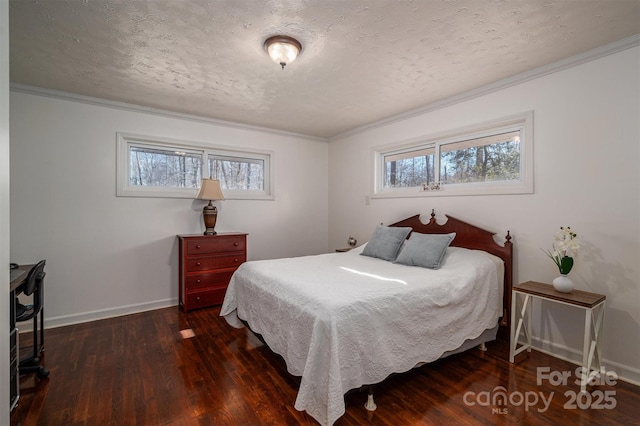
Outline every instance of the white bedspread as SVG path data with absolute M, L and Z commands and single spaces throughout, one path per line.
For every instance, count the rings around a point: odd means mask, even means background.
M 445 352 L 459 347 L 465 340 L 479 336 L 485 329 L 494 327 L 501 313 L 502 299 L 502 262 L 486 252 L 449 247 L 442 268 L 435 270 L 400 265 L 360 255 L 360 248 L 347 253 L 336 253 L 305 257 L 246 262 L 233 274 L 221 311 L 228 323 L 239 328 L 243 326 L 239 319 L 245 320 L 254 331 L 261 334 L 270 348 L 284 357 L 289 373 L 302 377 L 294 408 L 306 411 L 322 425 L 331 425 L 345 412 L 344 395 L 348 390 L 381 381 L 391 374 L 407 371 L 419 363 L 435 361 Z

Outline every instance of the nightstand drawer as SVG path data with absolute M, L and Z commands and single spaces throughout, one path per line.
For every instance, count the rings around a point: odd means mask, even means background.
M 186 255 L 189 256 L 204 254 L 218 253 L 232 251 L 245 251 L 246 240 L 244 235 L 230 235 L 228 236 L 217 236 L 213 238 L 209 237 L 196 238 L 187 240 L 186 245 Z
M 245 252 L 240 252 L 219 256 L 200 257 L 188 258 L 186 264 L 186 272 L 191 273 L 189 272 L 205 271 L 215 269 L 236 268 L 241 264 L 246 261 L 246 256 Z
M 223 303 L 225 292 L 226 294 L 226 288 L 221 288 L 217 289 L 199 291 L 188 293 L 186 295 L 186 303 L 189 307 L 189 309 L 194 309 L 206 307 Z
M 226 271 L 202 273 L 198 274 L 191 274 L 186 277 L 186 287 L 188 290 L 212 287 L 226 287 L 228 284 L 235 270 L 226 270 Z

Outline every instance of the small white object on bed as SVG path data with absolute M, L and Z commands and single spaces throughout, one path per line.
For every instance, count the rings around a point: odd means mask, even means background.
M 345 411 L 344 394 L 351 389 L 380 382 L 391 374 L 408 371 L 419 363 L 430 362 L 461 346 L 465 340 L 476 338 L 486 330 L 495 327 L 502 312 L 504 267 L 501 259 L 486 252 L 455 247 L 447 248 L 441 267 L 436 270 L 398 264 L 362 255 L 362 246 L 348 252 L 293 258 L 246 262 L 233 274 L 221 311 L 228 323 L 237 328 L 243 327 L 242 319 L 257 333 L 261 334 L 269 347 L 284 358 L 289 372 L 302 378 L 295 405 L 296 409 L 306 411 L 323 425 L 332 425 Z

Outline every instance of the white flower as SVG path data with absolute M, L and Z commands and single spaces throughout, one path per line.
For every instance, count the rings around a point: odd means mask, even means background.
M 575 254 L 579 250 L 581 246 L 578 241 L 575 238 L 571 240 L 572 241 L 568 244 L 567 249 L 569 251 L 570 251 Z
M 572 231 L 570 227 L 561 227 L 559 231 L 554 235 L 554 244 L 553 244 L 555 251 L 559 252 L 564 256 L 568 256 L 575 255 L 580 248 L 580 244 L 577 237 L 577 234 Z
M 577 234 L 572 231 L 570 227 L 561 227 L 559 231 L 554 234 L 554 240 L 552 246 L 553 250 L 543 250 L 549 258 L 551 258 L 557 266 L 561 274 L 568 274 L 572 269 L 574 262 L 573 257 L 580 248 L 580 244 L 577 238 Z

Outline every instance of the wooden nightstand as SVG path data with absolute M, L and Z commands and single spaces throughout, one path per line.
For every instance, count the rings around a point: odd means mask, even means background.
M 563 304 L 583 309 L 585 313 L 585 322 L 582 366 L 585 372 L 597 371 L 601 370 L 601 345 L 606 296 L 574 289 L 571 293 L 562 293 L 555 290 L 552 285 L 532 281 L 528 281 L 513 287 L 512 295 L 510 353 L 510 363 L 514 362 L 515 356 L 525 350 L 531 352 L 531 300 L 535 298 Z M 521 332 L 525 335 L 525 343 L 518 347 L 518 342 Z M 586 386 L 587 380 L 581 380 L 581 392 L 586 392 Z M 516 309 L 519 297 L 523 299 L 521 310 Z
M 184 311 L 221 304 L 231 277 L 235 271 L 246 259 L 246 233 L 219 233 L 215 235 L 178 235 L 179 245 L 179 303 Z

